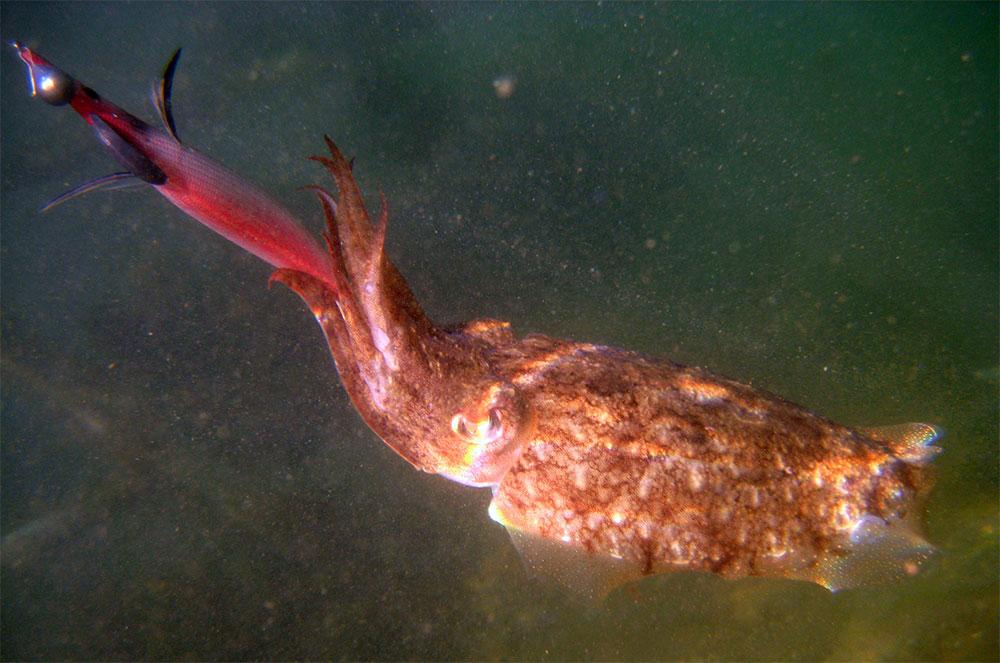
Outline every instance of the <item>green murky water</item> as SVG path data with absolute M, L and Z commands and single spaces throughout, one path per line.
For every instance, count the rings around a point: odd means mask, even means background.
M 944 553 L 936 569 L 902 584 L 836 594 L 802 583 L 679 575 L 648 580 L 614 594 L 602 606 L 585 606 L 527 577 L 503 530 L 485 516 L 488 494 L 414 472 L 367 431 L 346 400 L 316 327 L 293 294 L 264 288 L 268 269 L 192 223 L 149 190 L 96 193 L 41 216 L 37 206 L 68 187 L 115 169 L 77 116 L 29 99 L 20 65 L 9 51 L 2 59 L 2 624 L 3 658 L 211 659 L 997 659 L 998 192 L 997 5 L 614 5 L 2 4 L 3 37 L 22 39 L 120 105 L 148 116 L 147 87 L 175 47 L 186 47 L 174 91 L 180 136 L 263 186 L 316 227 L 319 213 L 298 187 L 322 176 L 303 156 L 320 151 L 325 132 L 358 157 L 357 173 L 369 194 L 382 187 L 392 203 L 389 250 L 434 318 L 445 321 L 486 315 L 513 320 L 516 327 L 667 355 L 763 386 L 849 424 L 933 421 L 948 430 L 927 515 L 928 534 Z M 507 78 L 514 90 L 503 99 L 494 83 Z

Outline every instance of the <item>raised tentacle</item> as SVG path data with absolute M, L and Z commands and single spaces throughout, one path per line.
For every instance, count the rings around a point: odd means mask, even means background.
M 385 260 L 384 249 L 388 220 L 388 202 L 384 193 L 380 190 L 380 214 L 375 226 L 373 235 L 368 254 L 368 268 L 365 278 L 366 287 L 382 287 Z
M 312 191 L 317 197 L 324 211 L 324 217 L 326 228 L 324 235 L 329 253 L 338 269 L 346 269 L 340 239 L 340 232 L 337 226 L 336 218 L 337 202 L 329 192 L 319 185 L 305 185 L 302 189 Z
M 375 350 L 370 329 L 363 307 L 359 305 L 357 294 L 344 268 L 344 258 L 338 232 L 333 205 L 328 193 L 317 187 L 313 189 L 323 209 L 328 229 L 324 237 L 333 262 L 333 275 L 337 290 L 335 304 L 345 324 L 346 335 L 344 340 L 350 342 L 355 358 L 362 358 L 370 362 L 374 358 Z
M 406 337 L 407 326 L 402 324 L 400 320 L 391 320 L 392 308 L 386 298 L 385 279 L 385 257 L 384 248 L 388 217 L 388 205 L 384 193 L 380 192 L 381 208 L 367 256 L 367 268 L 360 290 L 359 298 L 368 317 L 371 333 L 377 350 L 382 353 L 383 359 L 389 369 L 394 371 L 399 369 L 399 361 L 397 353 L 408 345 Z
M 349 162 L 329 137 L 325 137 L 331 157 L 314 156 L 310 158 L 326 167 L 337 186 L 339 197 L 337 201 L 328 200 L 334 219 L 346 270 L 352 284 L 359 284 L 368 279 L 371 268 L 371 260 L 376 254 L 381 265 L 380 279 L 382 296 L 380 300 L 386 324 L 409 329 L 416 335 L 434 333 L 435 327 L 426 316 L 402 275 L 384 253 L 385 229 L 388 217 L 388 209 L 383 195 L 379 223 L 382 227 L 382 237 L 376 244 L 380 247 L 377 254 L 372 250 L 373 228 L 353 173 L 353 161 Z
M 371 240 L 371 224 L 366 211 L 360 191 L 354 179 L 350 164 L 328 136 L 324 136 L 331 157 L 313 156 L 309 158 L 325 166 L 333 178 L 338 190 L 338 198 L 335 217 L 346 260 L 346 267 L 352 280 L 359 280 L 364 272 L 363 267 L 364 258 L 368 253 L 368 247 Z

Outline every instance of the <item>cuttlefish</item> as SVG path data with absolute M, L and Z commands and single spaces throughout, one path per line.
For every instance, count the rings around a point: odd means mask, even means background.
M 169 62 L 154 98 L 164 128 L 153 127 L 108 101 L 24 45 L 13 45 L 28 68 L 33 93 L 53 105 L 68 104 L 85 119 L 124 170 L 86 184 L 54 200 L 50 206 L 102 186 L 136 180 L 150 185 L 187 214 L 276 267 L 271 279 L 297 292 L 318 321 L 349 398 L 370 429 L 414 468 L 471 486 L 491 489 L 490 517 L 505 527 L 529 565 L 573 585 L 605 590 L 641 576 L 681 570 L 710 572 L 724 577 L 771 576 L 807 580 L 834 590 L 915 574 L 935 551 L 919 533 L 921 503 L 929 488 L 928 463 L 935 455 L 939 428 L 922 422 L 869 429 L 844 426 L 767 392 L 693 367 L 617 348 L 532 334 L 519 337 L 507 322 L 486 318 L 444 327 L 428 318 L 384 248 L 389 214 L 384 195 L 378 217 L 372 222 L 353 174 L 353 165 L 327 137 L 327 155 L 314 157 L 331 175 L 337 193 L 311 186 L 326 219 L 325 246 L 318 245 L 287 210 L 269 196 L 179 140 L 171 110 L 172 78 L 179 52 Z

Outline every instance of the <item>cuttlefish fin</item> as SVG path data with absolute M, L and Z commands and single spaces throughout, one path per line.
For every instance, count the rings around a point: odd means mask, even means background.
M 902 424 L 859 429 L 863 434 L 887 446 L 895 456 L 907 462 L 917 465 L 925 465 L 943 450 L 933 444 L 944 434 L 941 429 L 933 425 L 922 423 L 906 423 Z
M 937 557 L 937 549 L 925 540 L 920 533 L 920 506 L 930 485 L 924 478 L 929 469 L 928 465 L 942 449 L 933 443 L 943 435 L 941 429 L 925 423 L 908 423 L 878 427 L 858 429 L 862 434 L 884 445 L 895 456 L 911 466 L 916 474 L 912 475 L 917 494 L 913 504 L 904 517 L 888 522 L 874 515 L 863 515 L 853 527 L 843 545 L 828 552 L 810 568 L 795 576 L 820 584 L 835 592 L 844 589 L 888 583 L 915 575 Z
M 615 558 L 608 555 L 592 554 L 581 547 L 558 540 L 550 539 L 526 530 L 517 524 L 523 519 L 516 514 L 505 515 L 495 499 L 490 505 L 488 513 L 491 518 L 505 527 L 529 575 L 539 580 L 554 582 L 571 595 L 584 602 L 600 602 L 617 587 L 646 575 L 639 564 L 629 560 Z
M 584 602 L 601 602 L 617 587 L 640 578 L 644 575 L 640 566 L 632 562 L 603 555 L 590 554 L 584 550 L 559 541 L 554 541 L 507 526 L 507 531 L 530 575 L 539 580 L 554 582 L 571 595 Z
M 820 584 L 833 592 L 852 588 L 890 583 L 918 574 L 937 558 L 937 549 L 916 533 L 910 524 L 900 521 L 887 524 L 878 517 L 865 516 L 850 535 L 850 542 L 846 549 L 829 552 L 807 572 L 797 577 Z

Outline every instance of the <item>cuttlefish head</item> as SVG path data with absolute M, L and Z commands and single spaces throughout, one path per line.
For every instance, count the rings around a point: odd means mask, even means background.
M 336 197 L 319 187 L 310 187 L 317 195 L 327 220 L 326 242 L 332 259 L 332 272 L 326 280 L 289 269 L 278 270 L 271 278 L 285 284 L 302 297 L 322 327 L 343 383 L 355 407 L 375 433 L 406 460 L 422 471 L 441 474 L 464 484 L 480 486 L 496 485 L 516 459 L 533 422 L 518 388 L 492 373 L 489 356 L 499 348 L 515 341 L 508 324 L 484 319 L 453 329 L 437 328 L 425 315 L 402 276 L 384 253 L 388 213 L 384 195 L 378 222 L 371 224 L 349 163 L 328 137 L 329 157 L 312 157 L 329 169 L 339 192 Z

